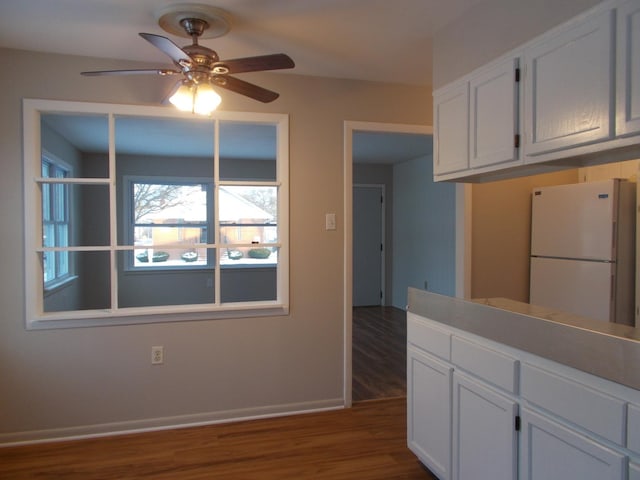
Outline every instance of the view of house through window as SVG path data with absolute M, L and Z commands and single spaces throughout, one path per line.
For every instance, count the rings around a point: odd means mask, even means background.
M 204 118 L 180 114 L 160 107 L 140 107 L 31 100 L 25 100 L 25 136 L 38 137 L 25 143 L 26 238 L 27 324 L 30 328 L 70 327 L 76 325 L 164 321 L 233 316 L 282 314 L 288 307 L 288 248 L 287 119 L 286 115 L 219 112 L 220 118 Z
M 200 246 L 208 244 L 208 233 L 211 229 L 208 221 L 210 217 L 207 193 L 211 188 L 211 184 L 167 183 L 152 183 L 152 179 L 144 181 L 134 181 L 130 183 L 133 218 L 132 222 L 134 245 L 142 248 L 136 249 L 133 258 L 135 267 L 156 267 L 160 266 L 191 267 L 207 265 L 212 262 L 207 258 L 207 249 Z

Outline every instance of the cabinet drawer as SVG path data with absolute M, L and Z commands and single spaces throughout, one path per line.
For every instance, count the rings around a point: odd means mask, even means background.
M 506 391 L 516 394 L 518 389 L 518 371 L 519 361 L 511 357 L 461 338 L 454 336 L 451 340 L 451 360 L 453 364 Z
M 593 389 L 587 386 L 527 364 L 523 364 L 521 368 L 521 396 L 529 402 L 537 406 L 607 439 L 621 446 L 625 444 L 625 402 Z
M 640 456 L 640 406 L 633 405 L 629 405 L 627 413 L 627 448 Z
M 418 316 L 409 312 L 407 315 L 407 342 L 423 350 L 447 361 L 450 361 L 451 355 L 450 334 L 444 331 L 430 325 Z

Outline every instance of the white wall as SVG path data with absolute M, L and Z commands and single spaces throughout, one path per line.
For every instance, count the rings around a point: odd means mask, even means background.
M 289 113 L 290 117 L 290 248 L 291 314 L 278 317 L 39 331 L 24 330 L 23 237 L 21 98 L 38 98 L 156 105 L 166 94 L 173 80 L 151 77 L 81 78 L 79 71 L 129 67 L 128 62 L 6 50 L 0 50 L 0 63 L 11 66 L 0 77 L 0 130 L 4 133 L 0 146 L 0 209 L 3 226 L 0 230 L 0 398 L 0 442 L 14 440 L 197 421 L 255 413 L 341 405 L 343 401 L 343 217 L 343 126 L 345 120 L 431 125 L 431 92 L 424 88 L 306 77 L 289 74 L 251 74 L 250 80 L 282 93 L 280 99 L 267 106 L 231 93 L 223 94 L 223 110 Z M 165 346 L 165 365 L 150 366 L 150 346 Z M 326 212 L 337 212 L 338 230 L 324 231 L 324 217 Z
M 412 287 L 424 289 L 426 280 L 428 291 L 455 296 L 455 184 L 445 182 L 433 183 L 433 157 L 429 155 L 394 165 L 393 174 L 394 195 L 393 202 L 393 282 L 392 305 L 404 309 L 407 304 L 407 288 Z

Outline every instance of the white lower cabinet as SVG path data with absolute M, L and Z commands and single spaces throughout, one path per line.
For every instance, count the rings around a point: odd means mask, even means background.
M 417 350 L 409 347 L 407 357 L 407 371 L 408 375 L 407 396 L 408 446 L 429 469 L 441 480 L 451 480 L 451 429 L 452 383 L 453 367 Z
M 453 417 L 453 478 L 457 480 L 485 479 L 498 480 L 515 480 L 517 476 L 517 434 L 515 423 L 518 407 L 515 401 L 502 395 L 496 390 L 455 371 L 453 383 L 453 400 L 454 404 Z
M 441 480 L 640 480 L 640 392 L 497 343 L 488 341 L 458 329 L 449 329 L 441 323 L 412 314 L 408 316 L 407 393 L 408 446 L 427 467 Z
M 569 479 L 592 480 L 625 480 L 626 457 L 621 453 L 611 449 L 545 416 L 524 407 L 521 413 L 522 425 L 520 478 L 524 480 L 565 480 Z

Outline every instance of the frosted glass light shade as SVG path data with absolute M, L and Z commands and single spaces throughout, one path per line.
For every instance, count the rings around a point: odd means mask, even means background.
M 182 83 L 178 89 L 175 92 L 168 100 L 178 109 L 182 111 L 192 111 L 193 99 L 193 91 L 194 85 L 186 83 Z
M 196 86 L 196 92 L 194 98 L 193 111 L 198 114 L 203 115 L 208 115 L 217 108 L 221 101 L 221 97 L 213 88 L 210 84 L 206 83 Z

